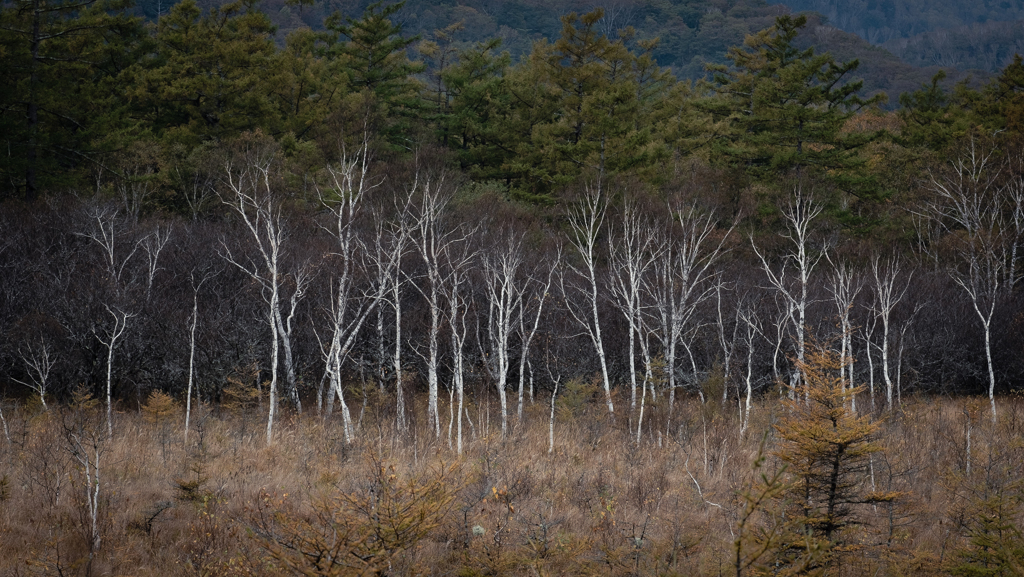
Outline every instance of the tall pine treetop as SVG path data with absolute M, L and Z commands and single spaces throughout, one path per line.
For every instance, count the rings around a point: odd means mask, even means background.
M 845 191 L 862 196 L 876 196 L 873 184 L 857 172 L 864 163 L 857 150 L 877 137 L 877 133 L 847 132 L 844 128 L 848 120 L 861 109 L 884 100 L 883 94 L 864 100 L 858 94 L 863 82 L 849 78 L 859 65 L 857 60 L 841 63 L 829 54 L 816 54 L 813 48 L 799 49 L 794 42 L 807 21 L 805 16 L 792 17 L 787 15 L 777 18 L 774 26 L 748 37 L 743 46 L 730 49 L 728 57 L 734 64 L 730 67 L 718 65 L 708 67 L 713 74 L 718 98 L 710 99 L 704 107 L 722 123 L 714 145 L 717 156 L 734 165 L 745 167 L 753 178 L 768 180 L 788 178 L 820 177 L 832 182 Z

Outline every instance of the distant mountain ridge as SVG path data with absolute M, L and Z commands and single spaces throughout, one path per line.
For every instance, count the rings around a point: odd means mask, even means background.
M 819 51 L 830 51 L 841 60 L 861 59 L 858 75 L 865 80 L 865 93 L 886 92 L 892 107 L 900 93 L 920 88 L 941 68 L 946 69 L 948 84 L 970 77 L 979 82 L 1001 68 L 1014 54 L 1003 47 L 1012 38 L 1024 38 L 1020 25 L 997 22 L 969 27 L 960 32 L 935 33 L 935 27 L 952 21 L 935 17 L 932 10 L 923 13 L 928 21 L 918 25 L 901 23 L 899 29 L 908 33 L 923 30 L 923 36 L 905 37 L 892 32 L 886 46 L 878 47 L 836 23 L 844 22 L 856 30 L 858 24 L 868 37 L 881 38 L 870 20 L 846 18 L 846 6 L 861 6 L 863 14 L 887 14 L 876 0 L 788 0 L 783 4 L 769 4 L 762 0 L 502 0 L 408 0 L 398 16 L 405 34 L 430 39 L 434 31 L 460 21 L 465 27 L 455 35 L 458 44 L 468 45 L 499 36 L 514 60 L 530 51 L 537 39 L 558 37 L 561 15 L 604 9 L 603 31 L 610 36 L 631 25 L 639 38 L 660 38 L 660 43 L 654 54 L 659 64 L 672 70 L 680 78 L 698 79 L 705 77 L 706 63 L 725 63 L 728 48 L 742 43 L 745 36 L 772 25 L 777 16 L 798 10 L 815 10 L 826 18 L 812 16 L 800 40 L 804 46 L 814 45 Z M 292 30 L 305 27 L 322 30 L 324 18 L 337 11 L 355 18 L 371 3 L 367 0 L 318 0 L 311 6 L 290 6 L 286 0 L 264 0 L 260 6 L 277 26 L 280 40 Z M 986 38 L 999 36 L 1006 40 L 997 46 L 970 46 L 957 38 L 969 38 L 982 25 Z M 170 7 L 168 0 L 139 0 L 138 11 L 150 18 Z M 1024 13 L 1024 0 L 1012 0 L 1010 8 L 997 13 L 1003 17 Z M 208 8 L 221 4 L 225 0 L 200 0 Z M 948 47 L 964 45 L 962 50 L 950 52 Z
M 858 36 L 873 44 L 882 46 L 912 66 L 938 66 L 966 69 L 974 68 L 994 73 L 1011 63 L 1015 53 L 1024 53 L 1024 0 L 902 0 L 898 2 L 873 0 L 781 0 L 793 10 L 817 12 L 826 18 L 829 24 Z

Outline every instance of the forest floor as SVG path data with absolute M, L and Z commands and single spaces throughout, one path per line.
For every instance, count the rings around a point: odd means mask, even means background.
M 677 399 L 670 424 L 664 397 L 649 405 L 639 445 L 628 402 L 619 398 L 619 414 L 612 420 L 599 400 L 581 398 L 579 406 L 556 410 L 552 448 L 546 398 L 526 407 L 522 422 L 510 415 L 510 433 L 502 439 L 496 408 L 480 404 L 468 408 L 463 453 L 456 453 L 448 408 L 443 405 L 440 437 L 415 413 L 406 431 L 396 431 L 391 399 L 385 395 L 355 408 L 355 441 L 346 444 L 340 418 L 284 413 L 268 446 L 264 411 L 202 406 L 194 409 L 186 442 L 181 407 L 150 402 L 142 410 L 115 411 L 109 437 L 103 407 L 87 402 L 42 410 L 24 407 L 5 411 L 8 437 L 0 442 L 0 575 L 359 575 L 736 575 L 737 544 L 754 543 L 784 505 L 762 504 L 756 522 L 741 529 L 739 521 L 764 481 L 779 469 L 777 424 L 785 408 L 777 399 L 765 398 L 753 407 L 750 425 L 741 433 L 739 411 L 688 397 Z M 1020 463 L 1024 461 L 1024 398 L 998 398 L 999 418 L 993 423 L 984 403 L 972 398 L 906 398 L 898 412 L 876 412 L 878 450 L 856 474 L 859 485 L 899 495 L 894 502 L 850 507 L 849 525 L 825 569 L 831 574 L 862 575 L 946 574 L 971 558 L 982 514 L 994 495 L 1009 496 L 1003 514 L 1012 527 L 1020 527 Z

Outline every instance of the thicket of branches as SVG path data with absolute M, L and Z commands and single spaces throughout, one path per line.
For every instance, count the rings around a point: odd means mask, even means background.
M 979 139 L 964 139 L 961 157 L 935 168 L 920 185 L 925 196 L 906 219 L 916 226 L 915 237 L 889 244 L 844 233 L 809 184 L 803 183 L 771 213 L 736 224 L 713 191 L 713 171 L 695 163 L 685 181 L 661 189 L 637 188 L 615 179 L 577 189 L 574 199 L 547 210 L 509 201 L 485 185 L 464 181 L 428 151 L 407 162 L 375 163 L 364 145 L 302 182 L 291 181 L 277 144 L 256 134 L 246 137 L 207 172 L 203 214 L 194 219 L 134 212 L 131 198 L 56 199 L 42 207 L 3 206 L 3 364 L 6 396 L 46 407 L 82 386 L 111 407 L 136 408 L 155 390 L 189 404 L 226 402 L 232 382 L 269 393 L 268 442 L 279 397 L 295 412 L 339 413 L 352 440 L 351 399 L 392 397 L 393 418 L 400 428 L 412 410 L 405 397 L 427 391 L 428 419 L 439 436 L 450 403 L 492 394 L 500 401 L 503 430 L 523 415 L 523 406 L 570 378 L 599 378 L 608 411 L 634 422 L 639 440 L 643 403 L 692 395 L 748 413 L 752 398 L 777 396 L 784 382 L 798 393 L 806 336 L 839 339 L 841 353 L 855 360 L 844 373 L 845 382 L 868 387 L 853 401 L 859 410 L 892 410 L 907 394 L 987 394 L 995 416 L 998 396 L 1015 390 L 1021 377 L 1018 282 L 1024 206 L 1020 176 L 1003 156 Z M 671 434 L 671 409 L 661 427 Z

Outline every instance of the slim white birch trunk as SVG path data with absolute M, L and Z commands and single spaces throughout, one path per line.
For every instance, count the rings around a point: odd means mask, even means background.
M 714 215 L 703 213 L 693 205 L 679 209 L 670 209 L 669 230 L 658 257 L 653 264 L 653 279 L 648 289 L 654 304 L 654 315 L 658 322 L 658 333 L 665 360 L 665 379 L 668 389 L 668 414 L 666 420 L 666 435 L 670 435 L 677 386 L 676 373 L 677 350 L 683 336 L 688 330 L 699 305 L 707 299 L 715 288 L 710 281 L 713 275 L 712 267 L 724 251 L 724 245 L 735 225 L 714 238 L 716 228 Z
M 614 408 L 611 392 L 611 384 L 601 328 L 598 305 L 600 294 L 600 287 L 597 276 L 598 240 L 606 213 L 607 203 L 599 187 L 595 189 L 587 189 L 580 202 L 570 208 L 567 217 L 570 228 L 569 242 L 573 245 L 581 261 L 579 265 L 570 263 L 568 267 L 576 282 L 567 287 L 564 274 L 560 275 L 560 284 L 567 308 L 576 323 L 580 325 L 591 341 L 599 362 L 608 413 L 614 416 Z M 576 292 L 584 295 L 583 304 L 577 304 Z
M 466 318 L 468 311 L 468 298 L 465 293 L 466 271 L 461 269 L 464 263 L 454 263 L 459 267 L 451 271 L 446 292 L 449 308 L 448 316 L 452 349 L 453 387 L 456 396 L 457 408 L 454 412 L 457 416 L 456 423 L 456 444 L 457 454 L 461 456 L 463 449 L 463 429 L 462 425 L 464 408 L 464 347 L 467 336 L 467 329 Z
M 427 338 L 428 424 L 434 431 L 436 437 L 440 438 L 441 432 L 440 414 L 438 408 L 438 375 L 440 347 L 439 339 L 444 315 L 442 299 L 447 278 L 444 269 L 444 261 L 455 247 L 465 242 L 470 232 L 460 227 L 450 226 L 445 221 L 446 209 L 452 195 L 445 192 L 445 178 L 443 174 L 439 177 L 426 179 L 421 187 L 418 178 L 413 185 L 413 192 L 419 194 L 419 203 L 412 227 L 411 241 L 422 259 L 426 270 L 426 288 L 419 283 L 412 283 L 426 301 L 430 318 Z
M 340 404 L 345 438 L 347 443 L 351 443 L 354 433 L 351 415 L 343 390 L 343 366 L 366 320 L 390 287 L 387 279 L 378 274 L 375 285 L 360 292 L 356 287 L 356 274 L 365 264 L 360 256 L 366 253 L 355 232 L 355 223 L 360 214 L 362 200 L 367 192 L 380 185 L 380 181 L 372 183 L 368 182 L 370 158 L 366 133 L 364 131 L 364 141 L 351 158 L 344 154 L 338 163 L 327 167 L 328 178 L 324 187 L 316 186 L 321 203 L 329 213 L 332 224 L 323 227 L 336 239 L 336 249 L 332 256 L 335 260 L 335 276 L 332 288 L 331 307 L 327 314 L 330 330 L 330 344 L 325 352 L 325 368 L 331 391 L 331 401 L 336 397 Z M 391 270 L 387 263 L 378 263 L 378 271 L 382 267 Z M 300 294 L 299 281 L 297 276 L 297 287 L 294 294 Z M 381 239 L 379 233 L 375 245 L 380 246 Z M 294 315 L 295 302 L 293 297 L 292 310 Z
M 510 346 L 513 333 L 522 324 L 523 301 L 527 282 L 519 278 L 523 260 L 521 237 L 509 234 L 499 236 L 496 246 L 492 246 L 489 252 L 483 255 L 483 272 L 488 301 L 487 332 L 490 354 L 485 366 L 496 384 L 500 404 L 503 439 L 507 434 L 508 419 L 507 402 L 507 382 L 511 359 Z
M 1022 240 L 1024 220 L 1024 184 L 1017 175 L 1007 183 L 1000 182 L 1006 165 L 994 163 L 998 156 L 996 150 L 972 135 L 961 146 L 961 153 L 951 160 L 946 170 L 939 175 L 931 175 L 930 188 L 936 197 L 924 205 L 924 213 L 954 240 L 958 255 L 957 262 L 948 271 L 953 280 L 968 296 L 982 326 L 988 379 L 988 390 L 992 422 L 996 421 L 996 406 L 994 394 L 996 380 L 991 348 L 992 322 L 998 301 L 1017 283 L 1017 248 Z
M 531 279 L 530 285 L 536 287 L 530 299 L 524 298 L 520 300 L 519 326 L 520 346 L 517 420 L 521 423 L 523 418 L 524 396 L 526 377 L 526 371 L 529 364 L 531 343 L 538 330 L 544 309 L 544 304 L 546 300 L 561 259 L 561 250 L 559 249 L 549 265 L 547 277 L 543 285 L 538 281 Z M 530 386 L 529 392 L 531 403 L 533 400 L 533 380 L 531 367 Z M 530 325 L 526 324 L 527 310 L 532 312 L 533 319 Z
M 815 255 L 810 243 L 811 225 L 824 208 L 823 204 L 817 202 L 798 187 L 794 198 L 782 212 L 788 231 L 782 235 L 791 245 L 791 250 L 782 256 L 782 264 L 777 273 L 766 254 L 761 252 L 751 238 L 751 243 L 769 283 L 786 302 L 794 334 L 794 347 L 797 362 L 793 366 L 790 378 L 791 387 L 795 390 L 799 388 L 801 381 L 800 368 L 805 360 L 806 336 L 805 332 L 808 301 L 808 290 L 811 274 L 820 260 L 827 252 L 827 248 L 820 251 Z M 808 399 L 808 392 L 805 388 L 804 395 Z M 791 280 L 790 275 L 796 277 Z
M 50 374 L 57 361 L 56 356 L 50 344 L 40 337 L 38 343 L 29 343 L 24 349 L 19 345 L 18 354 L 25 366 L 29 381 L 23 381 L 16 379 L 11 379 L 33 390 L 39 397 L 43 410 L 48 411 L 46 397 L 50 379 Z
M 637 384 L 636 355 L 637 339 L 642 330 L 642 299 L 647 275 L 652 268 L 661 248 L 658 244 L 655 226 L 642 218 L 636 206 L 628 201 L 624 207 L 621 224 L 621 230 L 612 230 L 608 236 L 608 243 L 611 262 L 610 271 L 610 292 L 614 304 L 626 319 L 628 334 L 628 345 L 627 360 L 630 376 L 630 409 L 636 411 Z
M 114 352 L 117 346 L 117 342 L 124 333 L 127 327 L 128 321 L 136 315 L 132 313 L 128 313 L 116 308 L 113 309 L 105 305 L 106 310 L 111 314 L 114 319 L 114 325 L 110 330 L 105 333 L 106 341 L 100 336 L 100 341 L 106 346 L 107 350 L 106 393 L 106 420 L 108 437 L 112 437 L 112 370 L 114 359 Z
M 873 288 L 875 293 L 875 313 L 882 322 L 882 374 L 886 389 L 886 398 L 887 410 L 891 411 L 893 407 L 893 399 L 894 383 L 891 375 L 889 359 L 890 341 L 890 327 L 893 310 L 903 299 L 909 287 L 909 277 L 905 283 L 897 283 L 902 271 L 902 266 L 898 257 L 889 258 L 883 264 L 876 255 L 872 260 L 871 265 L 874 282 Z
M 753 383 L 753 363 L 756 350 L 755 343 L 758 335 L 763 335 L 761 323 L 751 303 L 742 303 L 738 310 L 737 315 L 743 326 L 742 341 L 746 349 L 746 364 L 744 377 L 745 395 L 743 413 L 740 434 L 743 435 L 749 426 L 749 422 L 752 405 Z
M 834 265 L 830 277 L 830 287 L 839 320 L 841 351 L 841 359 L 851 359 L 843 367 L 840 373 L 843 389 L 855 387 L 853 376 L 852 327 L 850 315 L 854 302 L 862 287 L 862 283 L 855 281 L 854 271 L 843 262 Z M 856 413 L 856 397 L 851 395 L 851 409 Z
M 206 273 L 197 284 L 194 270 L 190 275 L 194 296 L 192 314 L 192 320 L 189 333 L 189 364 L 186 397 L 186 411 L 184 429 L 184 442 L 187 447 L 190 428 L 190 421 L 192 409 L 192 395 L 194 387 L 195 365 L 196 337 L 196 333 L 198 322 L 198 296 L 201 286 L 208 280 L 213 277 L 213 273 Z M 196 396 L 198 401 L 198 390 Z
M 271 183 L 276 151 L 271 146 L 257 146 L 247 150 L 242 156 L 230 160 L 225 164 L 224 183 L 229 194 L 221 199 L 240 217 L 245 230 L 249 233 L 256 254 L 255 258 L 234 255 L 226 242 L 222 242 L 222 257 L 228 262 L 243 271 L 261 286 L 263 297 L 268 306 L 267 315 L 271 339 L 271 378 L 268 403 L 267 445 L 273 444 L 273 427 L 277 406 L 277 385 L 280 350 L 280 289 L 282 281 L 281 260 L 285 241 L 287 237 L 282 220 L 280 207 L 276 202 Z
M 876 411 L 875 398 L 875 387 L 874 358 L 872 351 L 872 347 L 876 347 L 873 341 L 873 335 L 877 325 L 877 315 L 874 314 L 874 307 L 870 309 L 871 314 L 869 321 L 865 323 L 861 330 L 862 337 L 865 343 L 865 352 L 868 363 L 868 377 L 870 404 L 872 413 Z

